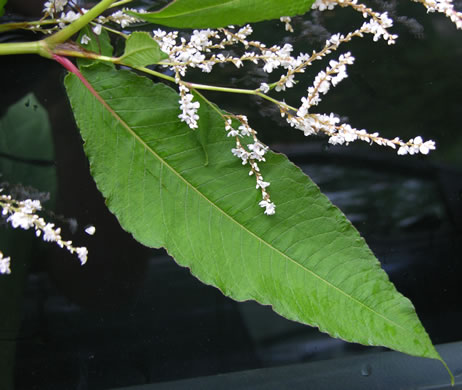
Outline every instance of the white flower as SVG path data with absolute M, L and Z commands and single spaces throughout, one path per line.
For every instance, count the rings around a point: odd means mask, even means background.
M 159 29 L 153 31 L 153 38 L 160 46 L 162 51 L 168 54 L 171 54 L 172 50 L 176 45 L 176 38 L 178 37 L 178 33 L 177 31 L 169 32 L 168 34 L 164 31 Z
M 40 202 L 39 200 L 35 200 L 27 199 L 27 200 L 20 202 L 20 204 L 22 207 L 22 212 L 23 212 L 27 214 L 32 214 L 36 212 L 37 210 L 41 210 L 42 207 Z
M 257 182 L 256 186 L 257 190 L 259 188 L 264 189 L 270 185 L 270 183 L 268 182 L 266 182 L 260 179 L 257 179 Z
M 129 26 L 129 25 L 138 21 L 138 19 L 132 16 L 125 14 L 123 11 L 119 10 L 114 13 L 108 17 L 108 19 L 114 22 L 119 24 L 122 28 Z M 132 11 L 139 12 L 138 10 L 134 10 Z
M 0 274 L 11 274 L 10 263 L 10 257 L 3 257 L 3 254 L 0 250 Z
M 43 235 L 42 237 L 44 241 L 49 242 L 57 242 L 61 239 L 60 234 L 60 229 L 54 229 L 54 224 L 50 223 L 47 223 L 43 228 Z
M 27 231 L 30 227 L 34 226 L 34 222 L 33 215 L 27 214 L 19 211 L 14 213 L 8 217 L 7 222 L 10 222 L 14 229 L 19 227 Z
M 284 17 L 280 17 L 280 21 L 284 23 L 285 23 L 285 30 L 292 33 L 294 32 L 293 28 L 291 24 L 291 18 L 287 16 L 282 16 Z
M 404 155 L 408 154 L 409 148 L 407 145 L 402 145 L 404 146 L 401 146 L 398 150 L 397 154 L 400 155 Z
M 78 256 L 81 263 L 81 265 L 83 265 L 87 262 L 88 252 L 87 248 L 85 247 L 79 247 L 75 248 L 75 252 L 76 251 Z
M 276 57 L 275 59 L 274 53 L 270 52 L 271 51 L 267 51 L 262 54 L 266 56 L 269 58 L 265 58 L 265 64 L 262 70 L 268 73 L 271 73 L 272 71 L 280 66 L 280 62 Z
M 68 1 L 69 0 L 51 0 L 46 2 L 45 1 L 43 10 L 44 14 L 46 12 L 52 15 L 56 12 L 62 12 Z
M 340 1 L 341 4 L 341 1 L 331 0 L 316 0 L 312 6 L 311 8 L 313 9 L 317 9 L 320 11 L 328 10 L 332 10 Z
M 213 31 L 209 29 L 205 30 L 194 30 L 192 35 L 191 36 L 190 40 L 190 44 L 200 50 L 202 50 L 212 45 L 212 43 L 209 38 L 216 35 L 216 32 Z
M 192 129 L 198 128 L 197 120 L 199 119 L 197 112 L 200 107 L 200 102 L 192 102 L 194 96 L 189 93 L 189 89 L 184 85 L 180 85 L 180 99 L 179 101 L 182 112 L 178 117 L 184 122 Z
M 431 141 L 427 141 L 421 145 L 420 145 L 419 149 L 420 153 L 424 154 L 428 154 L 430 150 L 435 150 L 435 142 L 430 140 Z
M 369 22 L 365 22 L 360 29 L 364 32 L 374 34 L 373 40 L 377 41 L 381 38 L 387 41 L 389 45 L 394 44 L 396 39 L 398 36 L 393 34 L 389 34 L 387 29 L 393 26 L 393 21 L 388 16 L 387 12 L 376 15 L 377 19 L 370 19 Z
M 91 41 L 91 39 L 88 35 L 84 34 L 81 38 L 81 44 L 86 45 Z
M 85 230 L 85 232 L 89 235 L 94 235 L 96 231 L 96 230 L 95 226 L 91 225 L 92 226 L 88 226 Z
M 97 24 L 92 28 L 93 31 L 96 35 L 100 35 L 102 30 L 102 26 L 101 24 Z
M 281 77 L 280 81 L 278 83 L 275 88 L 276 91 L 285 91 L 287 86 L 288 89 L 289 88 L 293 87 L 295 83 L 294 80 L 294 75 L 292 74 L 290 75 Z
M 266 153 L 268 149 L 269 148 L 265 146 L 258 141 L 257 141 L 252 144 L 250 144 L 246 147 L 251 151 L 250 156 L 250 158 L 254 160 L 261 161 L 265 161 L 264 157 L 263 157 Z
M 32 227 L 35 228 L 35 235 L 42 238 L 45 242 L 56 242 L 61 248 L 65 247 L 71 253 L 77 252 L 82 265 L 86 261 L 88 252 L 86 248 L 74 248 L 71 241 L 63 241 L 60 234 L 62 229 L 55 227 L 54 223 L 47 223 L 35 213 L 42 208 L 40 201 L 28 199 L 23 201 L 14 200 L 10 195 L 0 195 L 0 204 L 3 216 L 10 214 L 7 220 L 13 228 L 21 228 L 27 230 Z M 9 258 L 3 259 L 3 255 L 0 251 L 0 273 L 9 273 Z M 87 229 L 90 233 L 96 229 L 92 226 Z
M 266 83 L 261 83 L 259 89 L 261 91 L 264 93 L 265 93 L 269 92 L 270 88 L 268 84 Z
M 238 129 L 239 129 L 242 136 L 250 136 L 251 134 L 251 129 L 248 125 L 247 123 L 243 123 L 245 124 L 241 124 Z
M 263 200 L 259 202 L 260 207 L 265 208 L 265 209 L 264 213 L 268 215 L 274 215 L 275 213 L 275 208 L 276 208 L 275 204 L 268 200 Z
M 240 146 L 239 147 L 231 149 L 232 154 L 242 160 L 242 165 L 246 165 L 247 162 L 249 158 L 250 157 L 248 152 Z

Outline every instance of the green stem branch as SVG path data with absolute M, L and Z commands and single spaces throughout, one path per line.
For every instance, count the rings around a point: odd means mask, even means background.
M 121 0 L 111 5 L 111 8 L 116 7 L 127 4 L 133 1 L 134 0 Z
M 63 29 L 49 37 L 45 39 L 47 44 L 52 47 L 57 44 L 65 42 L 67 40 L 107 9 L 114 3 L 117 1 L 115 0 L 103 0 L 92 8 L 86 13 L 70 24 Z
M 286 104 L 276 99 L 270 97 L 258 90 L 244 89 L 224 87 L 215 86 L 193 83 L 187 82 L 183 83 L 189 88 L 197 90 L 205 90 L 221 92 L 251 95 L 257 96 L 269 101 L 279 106 L 281 105 L 292 110 L 297 111 L 297 109 Z M 132 67 L 135 69 L 148 74 L 170 81 L 176 83 L 174 78 L 147 68 L 143 67 Z M 123 62 L 119 64 L 124 65 Z
M 46 25 L 51 24 L 55 24 L 58 22 L 54 19 L 48 19 L 46 20 L 32 21 L 24 22 L 20 22 L 6 23 L 0 24 L 0 33 L 3 32 L 11 30 L 22 29 L 28 29 L 26 28 L 33 26 L 31 27 Z
M 51 58 L 51 55 L 47 55 L 47 51 L 45 47 L 41 41 L 33 41 L 31 42 L 26 42 L 6 43 L 0 44 L 0 55 L 5 55 L 28 54 L 39 54 L 49 58 Z

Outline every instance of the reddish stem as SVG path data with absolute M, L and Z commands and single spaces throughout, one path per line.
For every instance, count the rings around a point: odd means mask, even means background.
M 97 92 L 86 79 L 79 70 L 68 58 L 64 57 L 54 54 L 52 54 L 53 59 L 55 60 L 68 70 L 70 72 L 76 75 L 82 82 L 89 91 L 100 101 L 104 104 L 106 104 L 105 103 Z
M 53 60 L 54 59 L 69 71 L 78 77 L 84 85 L 90 92 L 108 111 L 116 120 L 130 132 L 133 132 L 129 125 L 117 114 L 99 94 L 86 79 L 79 70 L 70 60 L 65 57 L 60 56 L 52 53 Z
M 127 124 L 120 117 L 106 102 L 92 86 L 79 70 L 68 58 L 64 57 L 54 54 L 52 54 L 53 59 L 54 59 L 64 67 L 70 72 L 77 76 L 85 86 L 90 92 L 109 112 L 113 116 L 125 127 L 129 128 Z

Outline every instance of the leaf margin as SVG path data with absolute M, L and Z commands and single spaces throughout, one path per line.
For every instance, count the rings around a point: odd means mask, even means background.
M 198 276 L 191 265 L 187 265 L 183 264 L 180 262 L 178 262 L 177 257 L 171 250 L 167 249 L 168 252 L 172 254 L 175 259 L 176 262 L 183 266 L 190 268 L 191 272 L 203 282 L 207 284 L 210 284 L 217 288 L 218 288 L 226 295 L 230 296 L 234 299 L 240 301 L 244 300 L 248 300 L 249 298 L 241 298 L 234 296 L 228 291 L 225 289 L 223 289 L 215 284 L 211 283 L 207 283 L 207 281 L 204 281 L 203 278 Z M 448 371 L 450 372 L 445 363 L 434 348 L 432 344 L 430 343 L 431 348 L 433 348 L 432 353 L 428 356 L 424 357 L 429 357 L 441 361 Z M 126 230 L 128 231 L 135 236 L 135 232 L 127 228 L 120 219 L 118 215 L 110 208 L 113 213 L 115 213 L 121 223 L 122 227 Z M 316 326 L 322 331 L 328 333 L 332 336 L 334 337 L 338 337 L 340 336 L 334 334 L 334 335 L 330 332 L 323 329 L 318 325 L 316 324 L 311 324 L 311 326 Z M 297 319 L 288 317 L 287 315 L 281 314 L 285 317 L 300 322 L 304 322 L 302 321 L 298 321 Z M 298 171 L 302 173 L 301 169 L 293 164 L 293 168 L 298 170 Z M 350 222 L 346 220 L 346 222 L 343 226 L 350 226 L 351 224 Z M 281 313 L 272 303 L 271 305 L 275 311 Z M 285 156 L 278 154 L 273 154 L 276 156 L 280 156 L 277 158 L 285 158 Z M 168 87 L 162 84 L 153 84 L 156 85 L 161 85 L 163 89 L 164 88 L 168 88 Z M 410 303 L 410 301 L 405 298 L 408 302 L 410 305 L 411 309 L 414 310 L 413 306 Z M 364 242 L 364 239 L 362 237 L 358 237 L 359 240 Z M 347 341 L 351 341 L 358 342 L 357 340 L 350 340 L 346 339 Z M 72 96 L 69 96 L 71 103 L 72 105 Z M 428 336 L 425 331 L 426 330 L 423 330 L 424 334 L 428 337 Z M 332 208 L 338 210 L 335 206 L 332 205 Z M 137 237 L 136 239 L 146 245 L 143 241 L 140 241 Z M 92 163 L 91 158 L 89 155 L 90 161 L 90 163 Z M 67 83 L 68 77 L 67 75 L 66 79 L 66 83 Z M 412 354 L 414 353 L 406 352 L 407 353 L 415 355 L 416 354 Z M 387 281 L 391 284 L 388 279 L 388 277 L 387 276 Z M 141 76 L 135 76 L 138 77 L 145 78 Z M 66 85 L 66 89 L 68 89 L 68 85 Z M 106 194 L 103 195 L 109 200 L 106 196 Z M 416 355 L 417 356 L 423 356 L 425 355 Z M 376 345 L 378 344 L 369 344 L 371 345 Z M 110 206 L 109 203 L 111 202 L 108 202 L 108 206 Z M 159 246 L 163 246 L 161 243 Z M 366 249 L 370 251 L 368 247 Z M 148 246 L 153 246 L 151 245 L 148 244 Z M 314 186 L 317 188 L 316 184 Z M 250 298 L 251 299 L 256 299 L 254 298 Z M 269 304 L 267 303 L 262 303 L 265 304 Z M 369 343 L 366 343 L 367 346 Z M 377 260 L 377 264 L 379 264 L 378 262 Z M 302 174 L 305 176 L 307 175 Z M 323 196 L 325 195 L 320 194 Z M 77 122 L 79 122 L 78 119 Z M 123 72 L 125 71 L 120 71 Z M 96 176 L 95 179 L 96 181 Z
M 159 10 L 151 13 L 139 13 L 131 11 L 126 11 L 126 13 L 147 22 L 177 28 L 213 28 L 226 27 L 230 25 L 240 25 L 268 20 L 277 19 L 282 16 L 292 16 L 304 14 L 310 9 L 315 0 L 292 0 L 283 4 L 280 0 L 271 0 L 272 3 L 280 6 L 277 11 L 271 12 L 268 8 L 268 1 L 254 0 L 248 0 L 244 2 L 241 0 L 208 0 L 208 2 L 217 3 L 211 6 L 192 8 L 190 4 L 194 2 L 200 5 L 205 1 L 197 0 L 175 0 Z M 180 11 L 184 4 L 188 3 L 191 8 L 189 11 L 185 12 Z M 180 12 L 175 15 L 175 10 L 179 8 Z M 234 7 L 233 3 L 238 3 Z M 239 3 L 244 4 L 239 7 Z

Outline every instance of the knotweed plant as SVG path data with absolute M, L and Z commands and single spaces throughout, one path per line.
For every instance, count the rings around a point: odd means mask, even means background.
M 346 145 L 359 141 L 391 148 L 399 155 L 429 154 L 436 147 L 435 142 L 417 134 L 408 139 L 382 137 L 376 130 L 358 129 L 347 123 L 337 113 L 319 112 L 318 107 L 323 97 L 345 79 L 355 62 L 354 54 L 344 48 L 349 41 L 367 37 L 393 45 L 399 37 L 393 31 L 393 21 L 387 12 L 379 12 L 356 0 L 254 0 L 237 4 L 215 0 L 207 1 L 207 7 L 199 0 L 177 0 L 157 12 L 125 7 L 131 0 L 103 0 L 91 9 L 80 8 L 75 1 L 49 0 L 44 5 L 42 19 L 35 21 L 0 24 L 0 32 L 20 28 L 46 35 L 41 41 L 0 44 L 0 55 L 35 53 L 60 63 L 69 71 L 65 84 L 96 182 L 123 226 L 140 242 L 153 247 L 166 247 L 170 254 L 202 280 L 219 288 L 226 294 L 239 300 L 253 299 L 272 306 L 278 312 L 291 319 L 316 326 L 334 336 L 370 345 L 384 345 L 408 353 L 442 360 L 429 341 L 411 305 L 395 290 L 354 228 L 285 157 L 276 156 L 259 138 L 257 130 L 243 113 L 222 110 L 204 96 L 204 91 L 255 96 L 272 103 L 288 126 L 306 136 L 324 136 L 331 145 Z M 306 46 L 298 53 L 291 44 L 271 45 L 252 38 L 253 27 L 248 23 L 274 19 L 290 34 L 295 30 L 291 17 L 309 11 L 333 11 L 337 7 L 347 8 L 361 15 L 364 21 L 347 33 L 334 33 L 318 47 Z M 17 201 L 3 194 L 0 200 L 4 216 L 12 226 L 35 230 L 37 235 L 77 254 L 82 264 L 87 260 L 87 250 L 61 238 L 60 230 L 37 215 L 42 205 L 35 200 Z M 247 65 L 257 67 L 266 77 L 248 89 L 194 82 L 198 69 L 207 76 L 216 66 L 243 69 Z M 462 15 L 449 0 L 412 0 L 423 5 L 430 12 L 442 13 L 452 21 L 457 29 L 462 29 Z M 378 323 L 377 327 L 352 333 L 331 316 L 332 309 L 349 311 L 344 316 L 362 318 L 363 323 Z M 305 91 L 295 105 L 286 103 L 283 93 L 297 85 L 303 85 Z M 316 301 L 323 293 L 328 300 L 337 295 L 332 308 L 319 314 Z M 0 253 L 0 272 L 10 273 L 10 258 Z M 124 52 L 113 53 L 113 41 L 124 42 Z M 313 75 L 312 65 L 321 60 L 324 69 Z M 407 307 L 402 318 L 393 311 L 403 305 Z M 344 272 L 345 285 L 338 283 L 336 272 Z M 383 308 L 382 304 L 394 299 L 400 302 Z M 326 277 L 323 267 L 331 267 Z M 86 233 L 95 233 L 92 226 Z

